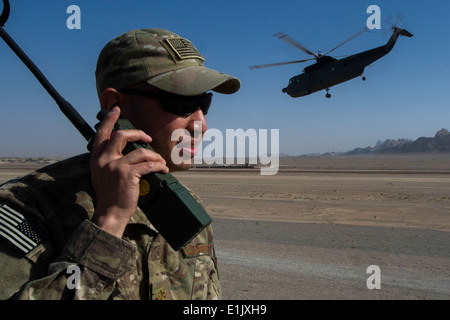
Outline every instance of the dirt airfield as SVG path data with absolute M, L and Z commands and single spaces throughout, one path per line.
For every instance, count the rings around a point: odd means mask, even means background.
M 326 223 L 407 228 L 420 228 L 450 231 L 450 154 L 437 154 L 433 155 L 420 155 L 313 157 L 281 158 L 280 169 L 276 175 L 262 176 L 258 168 L 250 169 L 232 169 L 208 170 L 195 169 L 175 175 L 200 196 L 214 217 L 225 218 L 312 223 Z
M 260 175 L 260 169 L 213 169 L 197 168 L 174 174 L 184 184 L 198 194 L 212 217 L 224 299 L 250 300 L 295 299 L 450 299 L 450 167 L 450 153 L 415 154 L 280 158 L 279 173 L 271 176 Z M 17 163 L 0 163 L 0 182 L 22 175 L 44 164 Z

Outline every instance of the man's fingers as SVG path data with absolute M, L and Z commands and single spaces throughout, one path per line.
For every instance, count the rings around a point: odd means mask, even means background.
M 124 158 L 126 158 L 126 162 L 130 164 L 135 164 L 148 161 L 159 162 L 161 162 L 165 164 L 166 162 L 163 157 L 159 154 L 151 150 L 144 148 L 138 148 L 128 153 Z
M 169 173 L 169 170 L 165 163 L 166 162 L 159 162 L 161 161 L 156 162 L 152 161 L 145 161 L 147 162 L 142 162 L 134 165 L 134 167 L 136 171 L 141 177 L 148 174 L 156 172 L 167 173 Z
M 113 130 L 115 122 L 117 121 L 120 115 L 120 107 L 115 107 L 108 112 L 101 122 L 97 130 L 94 141 L 92 153 L 101 153 L 106 145 L 110 139 L 112 130 Z
M 128 129 L 124 130 L 115 131 L 113 136 L 111 137 L 108 144 L 104 148 L 103 153 L 115 156 L 121 156 L 123 150 L 128 142 L 137 142 L 137 141 L 145 143 L 150 143 L 153 139 L 144 132 L 140 130 L 134 129 Z
M 150 150 L 144 148 L 140 148 L 131 152 L 121 159 L 119 161 L 126 161 L 129 165 L 133 167 L 140 176 L 145 175 L 152 172 L 159 172 L 168 173 L 169 171 L 168 167 L 166 166 L 166 162 L 163 157 L 159 154 Z
M 152 141 L 151 137 L 140 130 L 123 130 L 115 131 L 113 135 L 112 133 L 114 126 L 120 115 L 120 107 L 115 107 L 108 112 L 100 124 L 95 137 L 93 147 L 93 153 L 98 155 L 104 153 L 115 156 L 115 157 L 120 156 L 122 151 L 125 147 L 126 143 L 140 141 L 145 143 L 149 143 Z

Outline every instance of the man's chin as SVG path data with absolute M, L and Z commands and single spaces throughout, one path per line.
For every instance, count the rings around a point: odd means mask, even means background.
M 167 164 L 170 171 L 184 171 L 189 169 L 193 166 L 194 158 L 198 152 L 198 148 L 193 146 L 191 147 L 184 147 L 180 149 L 173 149 L 176 151 L 171 153 L 171 157 Z

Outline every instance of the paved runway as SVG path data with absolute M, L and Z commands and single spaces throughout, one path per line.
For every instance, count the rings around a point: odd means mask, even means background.
M 218 218 L 213 220 L 224 299 L 404 299 L 450 299 L 450 258 L 448 246 L 450 240 L 448 232 L 431 230 L 323 224 L 244 220 Z M 380 289 L 368 289 L 367 280 L 374 272 L 367 273 L 367 268 L 373 264 L 380 268 Z

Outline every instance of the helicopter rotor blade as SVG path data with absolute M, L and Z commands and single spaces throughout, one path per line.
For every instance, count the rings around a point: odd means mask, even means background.
M 313 58 L 309 59 L 301 60 L 286 62 L 278 63 L 274 63 L 261 65 L 257 65 L 249 66 L 249 67 L 251 70 L 264 68 L 269 67 L 285 65 L 290 64 L 300 63 L 313 60 L 315 59 Z
M 330 54 L 330 53 L 343 45 L 352 40 L 361 34 L 369 30 L 367 27 L 368 26 L 365 26 L 355 34 L 343 42 L 341 43 L 337 46 L 329 51 L 325 54 L 324 54 L 325 56 Z
M 318 56 L 318 55 L 314 53 L 293 39 L 283 32 L 280 32 L 274 35 L 274 36 L 278 37 L 277 38 L 286 42 L 301 50 L 310 55 L 312 55 L 317 58 Z

